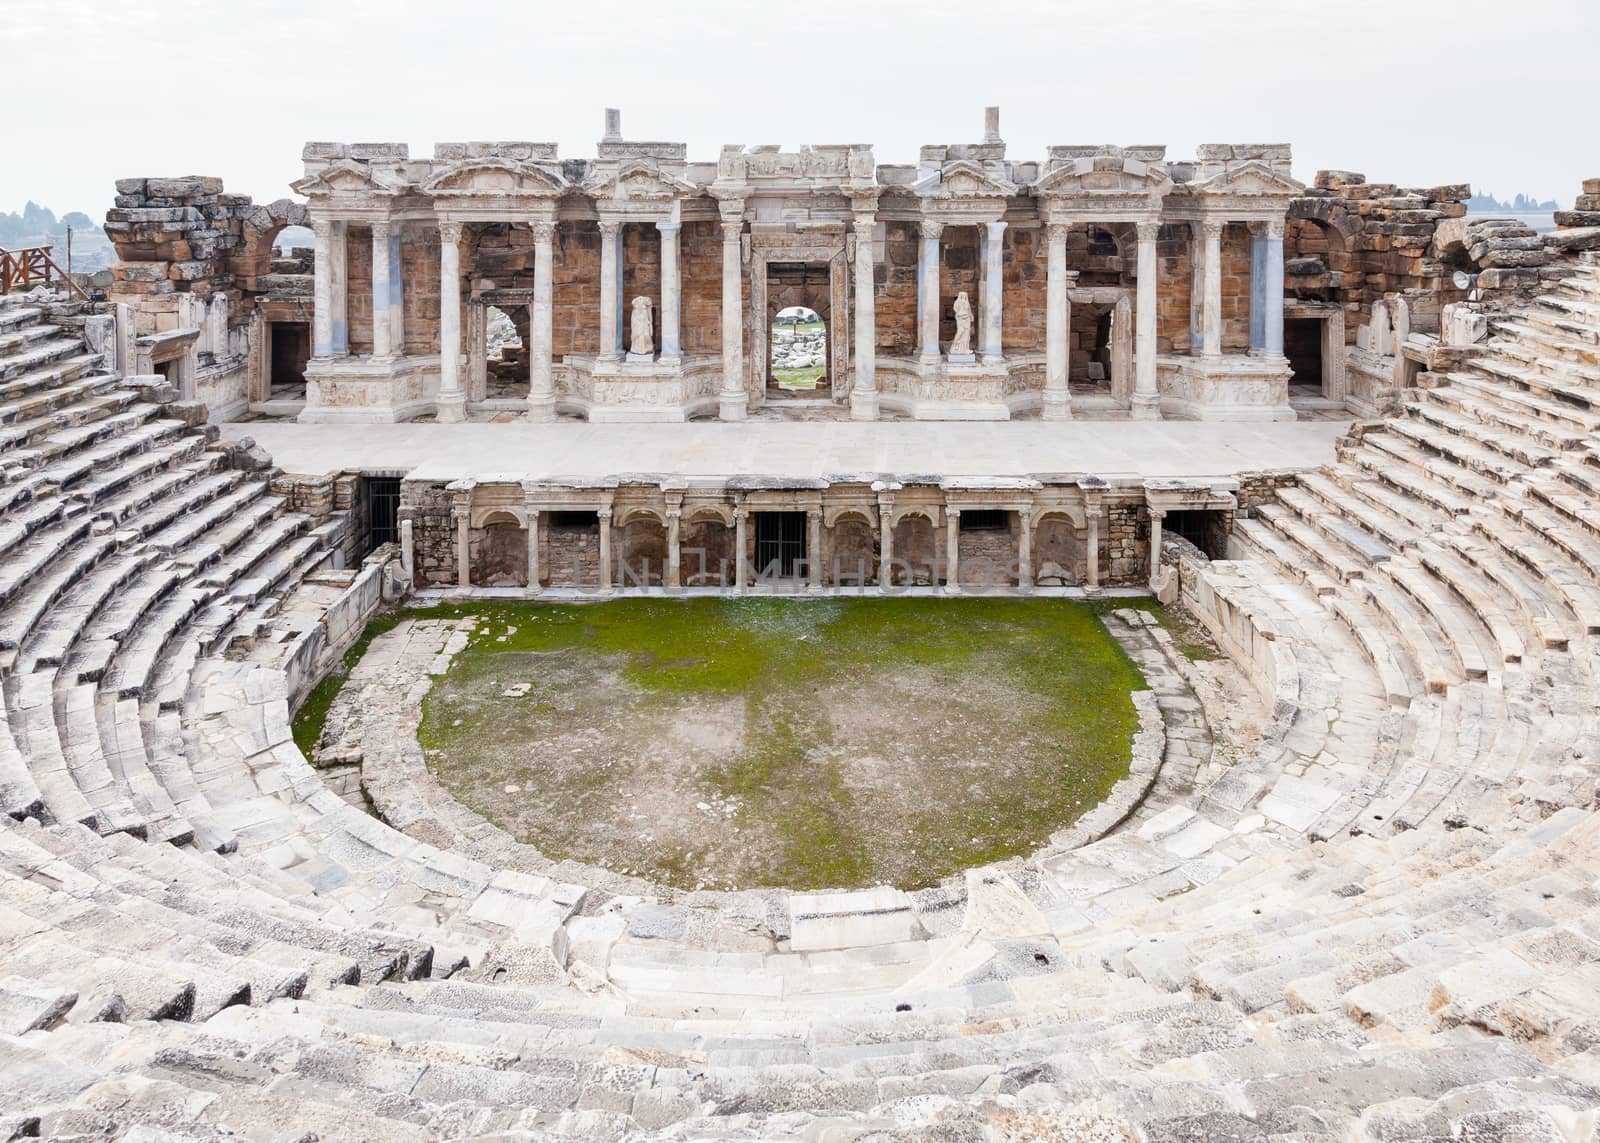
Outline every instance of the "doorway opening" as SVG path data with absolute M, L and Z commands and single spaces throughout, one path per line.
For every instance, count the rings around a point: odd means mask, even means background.
M 1219 560 L 1227 558 L 1228 535 L 1231 527 L 1230 513 L 1219 510 L 1177 510 L 1167 512 L 1163 521 L 1166 530 L 1187 540 L 1211 559 Z
M 1286 317 L 1284 321 L 1284 352 L 1289 361 L 1292 373 L 1290 384 L 1291 396 L 1318 398 L 1324 397 L 1324 366 L 1323 353 L 1324 321 L 1316 318 L 1302 318 Z
M 526 350 L 529 321 L 528 306 L 511 305 L 506 308 L 492 304 L 487 306 L 484 317 L 485 355 L 485 399 L 523 399 L 528 396 L 530 380 L 530 361 Z
M 270 324 L 271 347 L 270 397 L 274 400 L 287 400 L 304 401 L 306 394 L 305 369 L 310 356 L 311 346 L 310 322 L 301 321 L 275 321 Z
M 801 565 L 806 559 L 806 541 L 807 521 L 806 512 L 756 512 L 756 550 L 755 567 L 758 578 L 793 579 L 801 574 Z
M 367 540 L 363 554 L 367 554 L 386 543 L 398 542 L 398 512 L 401 494 L 401 479 L 397 477 L 384 477 L 370 476 L 361 478 L 361 490 L 367 522 Z
M 827 385 L 826 357 L 827 343 L 825 323 L 817 312 L 804 306 L 790 306 L 778 312 L 773 320 L 770 332 L 770 367 L 773 386 L 784 391 L 809 393 Z

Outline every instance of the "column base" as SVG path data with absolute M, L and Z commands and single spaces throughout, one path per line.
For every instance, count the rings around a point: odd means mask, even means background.
M 981 355 L 981 360 L 984 365 L 991 366 L 1001 366 L 1005 364 L 1005 358 L 1003 354 L 995 353 L 985 353 Z
M 1131 419 L 1138 420 L 1160 420 L 1162 416 L 1159 396 L 1155 394 L 1136 394 L 1132 397 L 1130 412 Z
M 1056 394 L 1046 393 L 1043 398 L 1041 413 L 1041 419 L 1047 421 L 1069 421 L 1073 419 L 1071 405 L 1070 394 Z
M 863 421 L 876 421 L 879 417 L 879 395 L 875 389 L 865 391 L 858 389 L 853 389 L 850 394 L 850 412 L 852 420 Z
M 556 421 L 556 402 L 553 394 L 539 397 L 529 397 L 528 402 L 528 410 L 526 416 L 528 421 L 546 423 Z
M 435 410 L 437 423 L 463 423 L 466 419 L 466 403 L 465 394 L 459 392 L 454 394 L 442 394 L 436 399 Z
M 742 390 L 736 393 L 721 393 L 719 403 L 719 419 L 725 421 L 742 421 L 746 419 L 748 408 L 748 394 Z

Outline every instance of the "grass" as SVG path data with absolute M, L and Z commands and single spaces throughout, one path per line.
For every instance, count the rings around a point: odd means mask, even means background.
M 930 884 L 960 869 L 1032 851 L 1104 797 L 1127 770 L 1137 717 L 1129 694 L 1145 685 L 1136 668 L 1099 624 L 1095 605 L 1059 600 L 993 599 L 784 600 L 638 599 L 582 606 L 489 600 L 407 612 L 404 616 L 477 616 L 475 635 L 425 702 L 419 738 L 434 773 L 468 805 L 554 857 L 598 861 L 691 888 L 717 870 L 722 882 L 803 888 Z M 731 747 L 704 753 L 662 746 L 663 718 L 696 725 L 728 706 L 743 713 Z M 693 808 L 696 798 L 730 808 L 727 819 L 697 817 L 673 838 L 673 790 Z M 308 700 L 295 724 L 310 740 L 338 685 L 331 677 Z M 648 829 L 612 820 L 643 800 Z M 510 681 L 530 681 L 530 694 L 504 697 Z
M 1223 653 L 1216 647 L 1202 625 L 1181 609 L 1166 607 L 1151 596 L 1137 599 L 1113 598 L 1100 599 L 1089 604 L 1097 614 L 1105 614 L 1123 608 L 1130 608 L 1151 614 L 1171 636 L 1174 648 L 1192 662 L 1213 661 L 1224 657 Z
M 380 615 L 372 620 L 359 638 L 347 651 L 340 662 L 312 689 L 294 716 L 292 723 L 293 738 L 302 753 L 309 761 L 321 736 L 329 710 L 351 671 L 377 636 L 391 629 L 406 617 L 406 613 L 396 611 Z

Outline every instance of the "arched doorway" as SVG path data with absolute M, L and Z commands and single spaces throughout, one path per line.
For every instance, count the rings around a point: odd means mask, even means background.
M 813 393 L 827 387 L 827 330 L 821 315 L 808 307 L 795 305 L 784 308 L 774 315 L 769 333 L 769 369 L 771 386 L 783 392 Z
M 477 556 L 477 569 L 472 581 L 481 586 L 496 587 L 525 586 L 528 582 L 528 555 L 527 532 L 522 522 L 513 513 L 498 511 L 491 514 L 484 520 Z

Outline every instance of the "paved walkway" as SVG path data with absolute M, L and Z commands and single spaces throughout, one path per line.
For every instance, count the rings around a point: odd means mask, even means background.
M 1006 477 L 1042 473 L 1087 473 L 1109 478 L 1209 477 L 1264 470 L 1314 467 L 1334 460 L 1334 440 L 1345 431 L 1345 421 L 1318 420 L 1275 424 L 1102 421 L 993 423 L 973 422 L 807 423 L 593 425 L 584 423 L 301 425 L 290 422 L 239 422 L 222 426 L 225 438 L 253 437 L 287 473 L 309 474 L 356 469 L 398 469 L 428 480 L 495 475 L 515 478 L 588 479 L 629 474 L 663 474 L 711 478 L 745 475 L 810 479 L 868 473 L 873 474 Z

